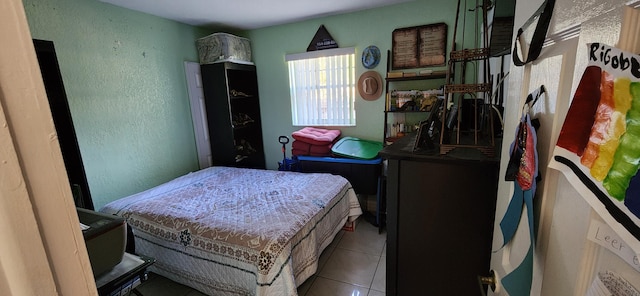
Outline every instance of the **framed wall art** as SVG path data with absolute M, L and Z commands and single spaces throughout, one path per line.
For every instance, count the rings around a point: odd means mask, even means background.
M 427 25 L 395 29 L 392 34 L 392 69 L 403 69 L 436 66 L 443 66 L 446 62 L 447 26 L 445 23 L 439 23 Z

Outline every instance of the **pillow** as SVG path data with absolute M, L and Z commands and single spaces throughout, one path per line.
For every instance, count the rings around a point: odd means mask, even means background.
M 314 145 L 327 145 L 333 143 L 341 134 L 340 130 L 333 130 L 323 129 L 311 127 L 306 127 L 292 133 L 292 137 L 296 140 Z

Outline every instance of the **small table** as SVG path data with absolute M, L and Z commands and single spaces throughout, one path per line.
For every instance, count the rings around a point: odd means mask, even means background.
M 384 213 L 386 212 L 385 204 L 386 204 L 384 188 L 384 182 L 382 174 L 382 158 L 378 157 L 371 159 L 361 159 L 333 157 L 297 156 L 299 171 L 307 173 L 329 173 L 342 176 L 348 180 L 357 194 L 376 195 L 376 213 L 371 222 L 379 228 L 379 233 L 381 233 L 385 223 Z
M 144 281 L 147 279 L 147 268 L 155 263 L 155 259 L 150 257 L 134 255 L 129 253 L 124 253 L 122 261 L 111 270 L 95 278 L 99 296 L 126 295 L 132 292 L 138 295 L 140 294 L 133 290 Z

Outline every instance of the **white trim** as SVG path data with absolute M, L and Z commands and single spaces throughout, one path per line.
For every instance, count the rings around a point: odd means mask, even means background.
M 310 59 L 322 57 L 335 56 L 342 55 L 355 54 L 355 47 L 349 47 L 347 48 L 340 48 L 320 50 L 301 53 L 285 54 L 285 61 L 287 62 L 297 60 Z
M 200 64 L 196 62 L 184 61 L 188 93 L 190 104 L 192 122 L 194 127 L 194 131 L 196 147 L 199 165 L 199 169 L 203 169 L 212 166 L 212 160 L 207 118 L 206 114 L 205 105 L 201 75 Z
M 597 275 L 597 269 L 601 253 L 604 249 L 597 244 L 587 239 L 584 246 L 578 275 L 576 280 L 575 289 L 575 296 L 587 295 L 587 292 L 590 287 L 595 275 Z M 596 219 L 602 221 L 601 219 L 595 210 L 591 209 L 589 221 Z
M 640 0 L 633 0 L 635 1 L 630 1 L 625 4 L 625 5 L 629 6 L 633 8 L 640 8 Z

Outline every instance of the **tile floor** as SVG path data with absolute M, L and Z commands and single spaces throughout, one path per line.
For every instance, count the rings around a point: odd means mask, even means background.
M 340 231 L 332 243 L 325 249 L 320 258 L 318 271 L 297 289 L 299 296 L 385 296 L 386 258 L 386 233 L 379 234 L 377 228 L 360 218 L 354 232 Z M 155 274 L 150 274 L 149 280 L 142 284 L 137 289 L 142 295 L 149 296 L 203 296 L 204 294 Z

